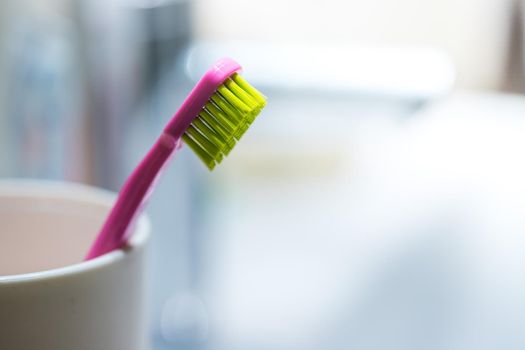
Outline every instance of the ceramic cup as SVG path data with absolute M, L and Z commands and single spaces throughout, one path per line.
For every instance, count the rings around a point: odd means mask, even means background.
M 148 349 L 145 308 L 145 251 L 150 231 L 147 219 L 143 216 L 139 220 L 128 246 L 87 262 L 82 260 L 101 225 L 115 197 L 111 193 L 85 186 L 60 183 L 21 181 L 0 181 L 0 349 L 13 350 L 143 350 Z

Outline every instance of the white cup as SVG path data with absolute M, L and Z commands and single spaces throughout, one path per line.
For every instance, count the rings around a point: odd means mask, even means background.
M 127 247 L 86 262 L 82 260 L 101 225 L 115 197 L 110 192 L 79 185 L 34 181 L 0 181 L 0 350 L 148 350 L 145 304 L 145 252 L 150 230 L 147 218 L 141 217 Z

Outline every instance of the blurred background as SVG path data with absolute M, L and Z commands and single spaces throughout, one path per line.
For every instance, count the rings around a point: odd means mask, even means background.
M 305 0 L 3 0 L 0 8 L 0 177 L 29 177 L 81 182 L 117 191 L 206 67 L 221 56 L 232 56 L 244 66 L 246 78 L 268 96 L 268 107 L 226 161 L 210 174 L 194 155 L 184 148 L 176 157 L 148 207 L 154 230 L 151 254 L 151 341 L 153 349 L 255 349 L 274 350 L 360 349 L 523 349 L 525 345 L 525 139 L 524 1 L 518 0 L 327 0 L 322 2 Z

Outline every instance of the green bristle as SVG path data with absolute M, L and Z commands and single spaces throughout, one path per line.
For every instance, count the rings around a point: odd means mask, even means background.
M 238 125 L 243 119 L 243 114 L 242 112 L 237 110 L 231 105 L 220 95 L 216 93 L 215 93 L 211 98 L 214 104 L 223 112 L 228 116 L 235 125 Z
M 227 130 L 231 135 L 235 131 L 240 120 L 234 120 L 222 110 L 217 107 L 212 103 L 208 102 L 205 106 L 205 111 L 207 111 L 211 116 L 217 120 L 220 125 L 227 129 Z
M 258 107 L 258 105 L 257 101 L 246 92 L 236 83 L 231 79 L 230 78 L 225 81 L 224 85 L 231 91 L 243 102 L 253 111 L 254 110 Z
M 199 132 L 207 137 L 213 144 L 217 145 L 221 152 L 225 154 L 231 149 L 223 138 L 204 122 L 198 118 L 194 118 L 196 119 L 191 123 Z
M 231 78 L 235 82 L 245 91 L 251 95 L 259 104 L 259 106 L 261 109 L 266 105 L 266 101 L 263 95 L 257 90 L 253 87 L 237 73 L 234 73 Z
M 234 130 L 232 134 L 238 141 L 244 127 L 245 122 L 245 113 L 247 112 L 242 112 L 238 110 L 233 106 L 220 94 L 217 93 L 212 96 L 212 100 L 217 107 L 225 114 L 228 119 L 234 126 Z M 213 112 L 211 114 L 215 115 Z
M 206 152 L 203 148 L 192 139 L 186 133 L 181 136 L 184 141 L 194 152 L 209 169 L 209 170 L 213 170 L 216 164 L 214 159 L 208 154 Z
M 251 109 L 246 115 L 247 119 L 251 124 L 260 110 L 259 104 L 250 94 L 245 91 L 236 83 L 232 79 L 229 79 L 225 82 L 225 86 L 231 91 L 243 102 Z
M 183 139 L 211 171 L 228 153 L 247 130 L 266 103 L 265 98 L 236 73 L 235 73 L 220 86 L 185 132 Z
M 231 132 L 228 132 L 224 125 L 220 124 L 211 114 L 204 109 L 199 114 L 199 119 L 203 120 L 206 124 L 218 134 L 222 137 L 222 139 L 226 142 L 227 146 L 226 150 L 223 152 L 227 155 L 231 149 L 235 146 L 236 140 L 232 137 Z
M 230 90 L 224 85 L 221 85 L 217 90 L 218 93 L 235 109 L 239 111 L 244 115 L 249 113 L 252 109 L 248 106 L 240 99 Z
M 253 122 L 260 111 L 260 110 L 261 109 L 257 108 L 253 110 L 253 112 L 246 115 L 246 119 L 250 125 Z
M 220 162 L 223 156 L 219 148 L 208 138 L 209 136 L 205 136 L 198 131 L 193 125 L 189 125 L 191 126 L 186 130 L 186 133 L 202 147 L 215 161 Z

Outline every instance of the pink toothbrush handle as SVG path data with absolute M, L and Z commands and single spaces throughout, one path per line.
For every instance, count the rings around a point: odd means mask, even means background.
M 193 120 L 222 83 L 235 72 L 242 68 L 233 60 L 225 58 L 216 63 L 203 77 L 194 88 L 165 128 L 163 133 L 125 183 L 118 196 L 117 200 L 94 243 L 91 247 L 85 259 L 89 260 L 119 248 L 125 245 L 134 222 L 141 212 L 154 187 L 155 181 L 159 176 L 180 142 L 180 138 Z
M 95 241 L 88 253 L 85 259 L 89 260 L 123 246 L 127 242 L 129 234 L 135 220 L 141 212 L 154 186 L 156 180 L 162 172 L 163 168 L 175 150 L 179 141 L 167 134 L 163 134 L 153 146 L 145 157 L 127 180 L 120 192 L 116 202 Z

